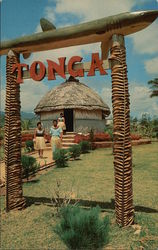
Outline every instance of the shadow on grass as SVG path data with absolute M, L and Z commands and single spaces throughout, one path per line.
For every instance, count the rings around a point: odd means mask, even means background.
M 115 203 L 114 199 L 111 199 L 111 202 L 106 202 L 96 201 L 88 200 L 78 199 L 80 200 L 75 199 L 71 199 L 71 200 L 70 204 L 74 205 L 77 201 L 80 206 L 88 207 L 87 208 L 99 206 L 102 210 L 110 209 L 113 210 L 115 209 Z M 27 206 L 31 206 L 32 204 L 39 205 L 44 204 L 48 206 L 52 206 L 52 203 L 50 198 L 44 197 L 33 197 L 27 196 L 25 197 L 27 204 Z M 135 206 L 134 210 L 135 209 L 136 212 L 155 213 L 158 213 L 158 210 L 152 208 L 141 206 Z M 61 202 L 64 199 L 60 198 Z
M 39 180 L 37 179 L 33 179 L 35 180 L 31 180 L 25 181 L 27 180 L 23 181 L 23 183 L 28 184 L 35 184 L 39 182 Z

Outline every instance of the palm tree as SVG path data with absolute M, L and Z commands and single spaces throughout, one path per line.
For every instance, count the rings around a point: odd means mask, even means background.
M 148 84 L 152 85 L 151 86 L 152 92 L 150 96 L 151 97 L 158 96 L 158 78 L 155 78 L 155 79 L 148 81 Z
M 29 130 L 31 125 L 32 125 L 32 121 L 30 119 L 28 120 L 22 120 L 21 122 L 22 130 Z

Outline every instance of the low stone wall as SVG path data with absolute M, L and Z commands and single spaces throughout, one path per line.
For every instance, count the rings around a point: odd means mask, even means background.
M 102 142 L 93 142 L 93 146 L 96 148 L 112 148 L 113 144 L 113 143 L 112 141 L 108 142 L 104 142 L 106 141 Z M 132 142 L 132 146 L 134 146 L 146 144 L 151 144 L 151 140 L 149 139 L 141 139 L 139 140 L 133 140 Z

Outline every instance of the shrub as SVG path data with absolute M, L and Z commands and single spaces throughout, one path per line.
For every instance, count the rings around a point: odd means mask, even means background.
M 65 190 L 63 187 L 63 185 L 61 181 L 61 180 L 57 179 L 59 180 L 56 180 L 56 185 L 53 190 L 53 193 L 51 198 L 51 202 L 54 208 L 56 213 L 53 213 L 53 215 L 55 215 L 59 217 L 60 217 L 61 213 L 60 214 L 61 208 L 68 206 L 71 202 L 74 197 L 73 187 L 71 185 L 71 188 L 68 192 L 68 189 Z M 74 207 L 78 203 L 78 199 L 73 205 Z
M 38 166 L 35 158 L 30 156 L 24 155 L 22 155 L 21 162 L 22 162 L 23 172 L 23 177 L 27 178 L 28 181 L 30 175 L 35 173 L 38 170 L 39 166 Z
M 94 136 L 94 141 L 97 141 L 95 142 L 100 141 L 110 141 L 111 140 L 111 136 L 107 133 L 96 133 Z
M 80 145 L 81 151 L 81 153 L 85 153 L 89 152 L 90 148 L 90 143 L 87 141 L 81 141 L 79 145 Z
M 25 143 L 26 148 L 28 152 L 30 152 L 34 150 L 34 145 L 33 140 L 27 140 Z
M 131 140 L 137 140 L 141 139 L 141 135 L 137 134 L 131 134 Z
M 55 232 L 60 236 L 69 249 L 97 249 L 108 243 L 109 239 L 109 234 L 108 236 L 109 228 L 109 217 L 105 217 L 102 221 L 99 217 L 100 210 L 99 207 L 95 208 L 92 208 L 88 211 L 78 207 L 74 207 L 68 206 L 67 207 L 63 207 L 61 210 L 61 219 L 60 224 L 56 226 Z
M 67 164 L 68 158 L 68 154 L 67 150 L 63 149 L 56 149 L 53 155 L 53 158 L 55 161 L 57 168 L 61 168 L 68 167 L 68 162 Z
M 89 138 L 90 142 L 93 142 L 94 140 L 94 130 L 92 128 L 90 131 Z
M 91 150 L 95 150 L 97 147 L 95 143 L 93 142 L 91 142 L 90 145 Z
M 33 140 L 34 135 L 32 134 L 24 133 L 26 134 L 22 134 L 22 142 L 25 142 L 29 140 Z
M 71 156 L 74 160 L 79 157 L 81 153 L 81 149 L 80 145 L 72 145 L 74 146 L 70 147 L 69 151 L 70 153 L 70 158 Z
M 76 134 L 74 138 L 74 142 L 76 143 L 80 143 L 82 141 L 88 141 L 89 139 L 89 135 Z
M 3 140 L 4 138 L 4 133 L 2 132 L 0 132 L 0 140 Z

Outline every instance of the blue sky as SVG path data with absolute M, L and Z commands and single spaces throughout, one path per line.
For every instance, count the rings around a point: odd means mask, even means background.
M 112 1 L 104 0 L 26 0 L 0 0 L 1 6 L 1 39 L 6 40 L 41 31 L 39 23 L 41 17 L 44 17 L 53 22 L 57 28 L 97 19 L 107 16 L 129 11 L 158 9 L 158 0 L 110 0 Z M 141 32 L 133 34 L 125 39 L 126 42 L 127 54 L 128 76 L 130 89 L 131 111 L 131 115 L 134 116 L 140 117 L 142 113 L 147 112 L 152 115 L 158 115 L 158 98 L 149 98 L 150 92 L 148 84 L 147 85 L 148 80 L 158 77 L 158 20 Z M 47 91 L 64 81 L 59 76 L 56 81 L 48 81 L 45 79 L 39 83 L 29 80 L 25 81 L 21 86 L 21 96 L 22 110 L 28 112 L 32 112 L 38 102 Z M 94 44 L 90 45 L 87 45 L 42 52 L 33 54 L 29 59 L 24 61 L 29 64 L 35 60 L 40 60 L 44 62 L 48 59 L 55 60 L 59 57 L 64 56 L 70 57 L 73 55 L 82 55 L 85 61 L 89 61 L 93 52 L 100 52 L 100 44 Z M 85 83 L 99 93 L 105 102 L 111 107 L 111 82 L 110 71 L 108 71 L 108 76 L 101 76 L 97 73 L 95 77 L 85 77 L 80 79 L 81 82 Z M 1 91 L 2 99 L 1 108 L 4 109 L 5 91 L 5 56 L 1 56 L 1 68 L 2 72 L 1 81 Z

